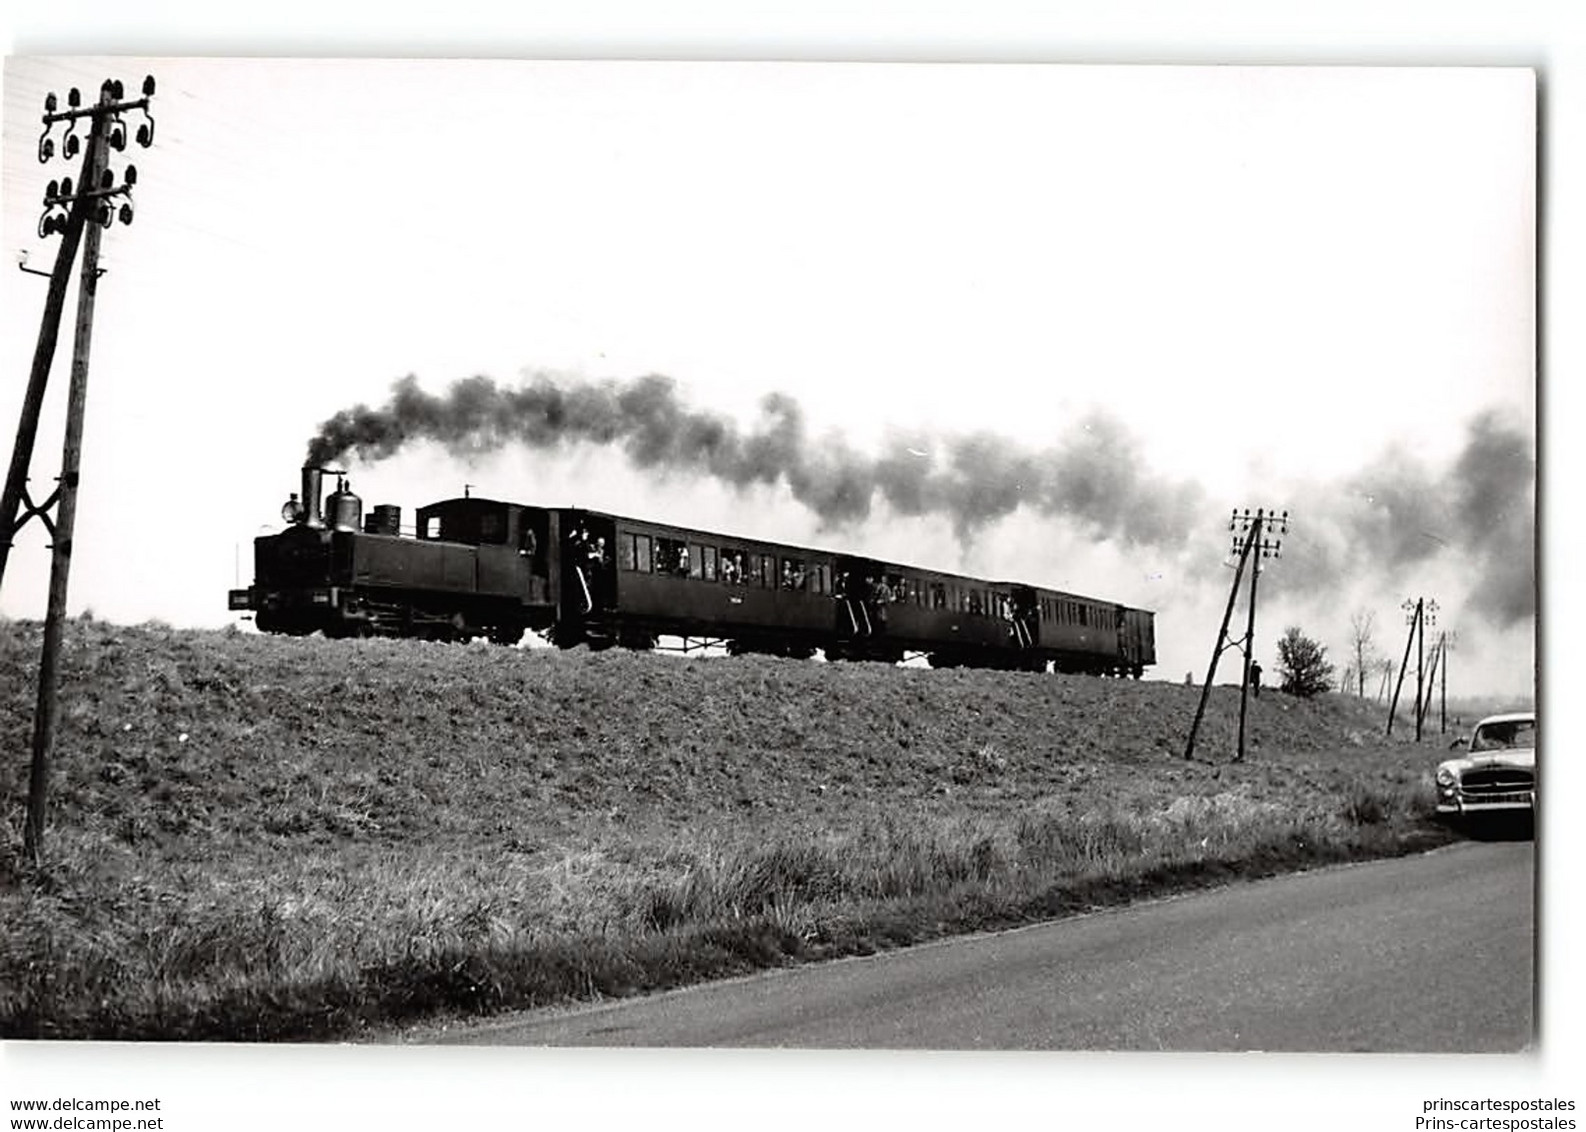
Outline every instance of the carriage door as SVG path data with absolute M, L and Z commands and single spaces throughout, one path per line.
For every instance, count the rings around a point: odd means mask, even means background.
M 563 511 L 561 515 L 561 564 L 562 616 L 575 622 L 599 615 L 615 606 L 617 600 L 615 531 L 613 521 L 580 511 Z
M 1039 641 L 1039 619 L 1037 615 L 1038 603 L 1037 595 L 1032 588 L 1023 586 L 1014 586 L 1010 592 L 1011 616 L 1015 636 L 1021 648 L 1035 648 Z
M 883 579 L 882 568 L 875 562 L 861 558 L 839 556 L 835 561 L 832 589 L 835 600 L 836 629 L 839 636 L 853 639 L 873 636 L 884 630 L 886 615 L 878 591 Z
M 1126 668 L 1130 668 L 1138 664 L 1141 653 L 1141 643 L 1139 639 L 1138 628 L 1129 616 L 1126 607 L 1119 605 L 1114 608 L 1117 628 L 1118 653 Z

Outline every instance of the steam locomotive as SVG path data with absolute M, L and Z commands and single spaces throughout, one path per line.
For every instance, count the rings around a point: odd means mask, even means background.
M 516 643 L 531 629 L 560 647 L 654 649 L 662 636 L 680 639 L 684 649 L 716 644 L 741 653 L 895 662 L 921 654 L 933 665 L 1138 676 L 1156 660 L 1152 612 L 1021 583 L 990 581 L 865 557 L 697 530 L 577 508 L 545 508 L 467 495 L 419 507 L 413 535 L 403 533 L 400 507 L 379 504 L 366 515 L 342 472 L 305 466 L 301 486 L 282 509 L 285 530 L 255 539 L 255 582 L 228 595 L 231 610 L 250 611 L 262 632 L 335 637 L 377 635 Z M 320 499 L 328 475 L 336 476 L 335 491 Z

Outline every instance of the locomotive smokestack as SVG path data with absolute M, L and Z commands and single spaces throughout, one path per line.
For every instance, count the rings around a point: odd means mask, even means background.
M 311 527 L 322 526 L 321 509 L 321 492 L 323 469 L 312 465 L 305 465 L 301 470 L 302 498 L 304 510 L 304 524 Z

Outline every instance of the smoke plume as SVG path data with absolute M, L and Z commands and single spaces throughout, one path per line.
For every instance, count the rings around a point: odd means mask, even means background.
M 1417 568 L 1434 563 L 1452 565 L 1454 574 L 1467 584 L 1462 608 L 1502 630 L 1535 616 L 1535 462 L 1533 441 L 1526 430 L 1490 411 L 1469 422 L 1461 451 L 1445 468 L 1432 466 L 1393 449 L 1339 484 L 1309 486 L 1293 493 L 1296 523 L 1284 548 L 1282 569 L 1270 572 L 1275 589 L 1324 598 L 1352 580 L 1375 577 L 1410 594 L 1418 589 Z
M 948 518 L 961 541 L 968 542 L 981 529 L 1023 507 L 1042 515 L 1061 515 L 1100 538 L 1117 538 L 1130 545 L 1178 546 L 1188 537 L 1200 507 L 1200 492 L 1193 486 L 1148 476 L 1136 439 L 1105 417 L 1089 416 L 1052 449 L 1031 450 L 986 433 L 959 436 L 891 435 L 881 457 L 860 453 L 838 436 L 811 437 L 799 403 L 779 392 L 763 398 L 759 422 L 745 430 L 730 418 L 684 405 L 671 378 L 652 375 L 629 382 L 559 383 L 542 375 L 521 388 L 505 388 L 484 377 L 464 378 L 440 396 L 425 392 L 411 376 L 396 383 L 385 406 L 357 405 L 328 419 L 308 446 L 307 461 L 318 466 L 348 458 L 374 463 L 416 441 L 436 442 L 459 456 L 480 455 L 512 444 L 545 451 L 576 443 L 619 447 L 637 468 L 702 473 L 738 488 L 785 483 L 794 497 L 828 526 L 845 526 L 867 518 L 879 501 L 904 516 L 937 515 Z
M 739 489 L 782 484 L 827 527 L 852 526 L 883 504 L 895 515 L 946 517 L 962 544 L 1015 511 L 1059 519 L 1084 536 L 1175 558 L 1188 582 L 1223 576 L 1214 548 L 1226 501 L 1208 501 L 1198 484 L 1152 474 L 1137 437 L 1100 413 L 1078 418 L 1051 446 L 1034 449 L 985 432 L 954 435 L 893 432 L 877 456 L 858 451 L 839 435 L 812 436 L 799 403 L 782 393 L 768 395 L 753 426 L 683 403 L 671 378 L 653 375 L 626 382 L 559 381 L 543 375 L 512 389 L 480 376 L 458 381 L 443 395 L 427 393 L 412 376 L 398 381 L 385 405 L 347 408 L 326 421 L 308 446 L 307 461 L 320 466 L 348 458 L 375 463 L 416 442 L 436 442 L 460 457 L 476 457 L 510 446 L 550 451 L 579 444 L 618 448 L 636 468 L 708 476 Z M 1528 431 L 1489 412 L 1469 423 L 1463 448 L 1447 467 L 1433 467 L 1392 449 L 1355 474 L 1330 484 L 1267 484 L 1267 502 L 1290 508 L 1295 520 L 1279 567 L 1264 575 L 1268 589 L 1324 604 L 1363 580 L 1414 590 L 1416 566 L 1452 563 L 1468 587 L 1464 608 L 1502 629 L 1534 615 L 1534 447 Z

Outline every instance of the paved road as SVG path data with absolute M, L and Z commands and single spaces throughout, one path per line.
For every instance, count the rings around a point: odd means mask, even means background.
M 1533 844 L 1529 842 L 1462 843 L 1427 855 L 1294 875 L 991 935 L 953 940 L 900 952 L 781 971 L 611 1005 L 560 1012 L 539 1012 L 419 1040 L 490 1044 L 726 1047 L 1348 1051 L 1497 1051 L 1522 1049 L 1533 1041 Z

